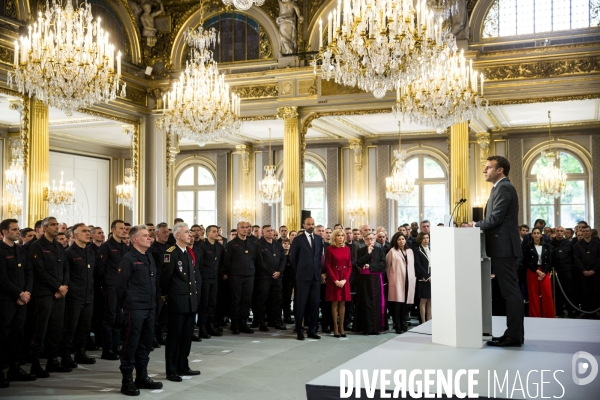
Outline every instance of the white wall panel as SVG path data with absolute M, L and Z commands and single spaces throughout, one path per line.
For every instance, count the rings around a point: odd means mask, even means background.
M 75 187 L 76 206 L 74 212 L 60 216 L 55 215 L 60 222 L 65 222 L 70 226 L 76 223 L 81 222 L 91 225 L 101 226 L 107 232 L 109 228 L 109 217 L 110 169 L 109 160 L 61 153 L 50 151 L 50 167 L 49 172 L 50 186 L 55 179 L 57 186 L 61 176 L 61 171 L 64 172 L 64 181 L 72 180 Z

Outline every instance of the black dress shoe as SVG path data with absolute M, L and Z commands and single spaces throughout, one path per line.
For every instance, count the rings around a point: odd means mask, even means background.
M 334 334 L 333 337 L 336 338 L 340 338 L 340 334 Z
M 322 337 L 315 333 L 308 333 L 308 337 L 312 339 L 319 339 Z
M 298 332 L 300 333 L 297 333 L 297 340 L 301 340 L 301 341 L 305 340 L 304 334 L 302 332 Z
M 505 336 L 499 338 L 495 341 L 491 339 L 486 343 L 490 346 L 497 347 L 521 347 L 522 344 L 522 340 Z
M 119 356 L 111 350 L 107 351 L 103 351 L 102 356 L 101 354 L 101 359 L 108 360 L 119 360 Z
M 179 375 L 167 375 L 167 379 L 170 381 L 175 382 L 182 382 L 182 377 Z
M 196 370 L 192 370 L 188 368 L 188 370 L 186 371 L 181 371 L 180 370 L 179 375 L 184 376 L 193 376 L 200 375 L 201 373 L 200 371 Z
M 197 342 L 202 342 L 202 337 L 201 339 L 198 335 L 194 334 L 192 338 L 192 341 Z
M 346 334 L 340 334 L 341 339 L 342 338 L 346 338 Z
M 148 375 L 141 377 L 135 379 L 135 386 L 139 389 L 147 389 L 154 390 L 160 389 L 164 388 L 162 382 L 154 382 Z

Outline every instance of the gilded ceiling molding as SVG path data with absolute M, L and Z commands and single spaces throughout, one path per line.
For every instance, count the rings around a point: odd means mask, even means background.
M 595 49 L 598 48 L 598 42 L 589 42 L 585 43 L 580 43 L 560 45 L 545 46 L 537 47 L 514 49 L 487 51 L 483 48 L 480 53 L 478 58 L 479 62 L 485 61 L 486 57 L 501 56 L 527 56 L 532 53 L 559 53 L 566 50 L 592 48 L 590 52 L 585 52 L 585 55 L 594 54 Z M 476 47 L 481 47 L 481 44 L 472 44 Z M 497 45 L 502 43 L 493 43 Z
M 107 113 L 99 111 L 88 109 L 81 109 L 77 111 L 83 113 L 90 115 L 106 119 L 120 122 L 126 124 L 130 124 L 135 126 L 139 125 L 139 120 L 134 120 L 119 116 L 111 113 Z
M 241 122 L 242 121 L 254 121 L 271 120 L 275 120 L 279 119 L 279 117 L 276 113 L 275 115 L 270 115 L 254 116 L 240 117 Z
M 334 80 L 330 80 L 320 79 L 321 91 L 321 96 L 334 96 L 356 94 L 363 94 L 368 93 L 355 86 L 349 86 L 338 84 Z
M 231 91 L 239 95 L 241 99 L 250 99 L 273 98 L 277 98 L 279 94 L 278 84 L 267 84 L 258 86 L 254 85 L 248 86 L 231 86 Z
M 498 81 L 524 79 L 546 78 L 567 75 L 576 75 L 600 73 L 600 56 L 597 55 L 579 59 L 559 60 L 555 60 L 527 63 L 522 63 L 510 65 L 492 66 L 482 68 L 484 74 L 487 81 Z
M 591 94 L 580 95 L 564 96 L 551 97 L 537 98 L 519 99 L 499 100 L 493 100 L 489 102 L 489 106 L 515 105 L 516 104 L 528 104 L 550 102 L 574 101 L 579 100 L 595 99 L 600 98 L 600 93 L 593 93 Z

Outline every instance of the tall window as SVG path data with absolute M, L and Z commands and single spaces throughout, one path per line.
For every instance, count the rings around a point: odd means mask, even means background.
M 176 204 L 176 217 L 182 218 L 187 223 L 192 224 L 194 223 L 206 225 L 211 224 L 216 224 L 217 220 L 216 205 L 216 190 L 215 179 L 213 175 L 206 167 L 197 164 L 188 167 L 179 173 L 176 180 L 175 202 Z
M 596 0 L 495 0 L 490 9 L 484 21 L 483 38 L 490 38 L 555 31 L 592 27 L 600 26 L 600 1 Z
M 316 224 L 321 224 L 327 227 L 326 214 L 326 184 L 323 172 L 314 163 L 307 161 L 304 168 L 304 188 L 303 209 L 311 211 L 311 215 Z
M 399 202 L 397 210 L 397 219 L 398 225 L 405 223 L 418 222 L 425 219 L 430 220 L 433 225 L 443 221 L 443 216 L 448 213 L 448 191 L 447 186 L 448 178 L 444 168 L 436 159 L 425 155 L 420 155 L 411 159 L 406 163 L 406 167 L 415 181 L 415 189 L 409 198 L 404 201 Z
M 558 198 L 551 198 L 543 197 L 537 189 L 537 175 L 541 168 L 547 165 L 546 159 L 538 158 L 529 171 L 528 178 L 530 221 L 532 227 L 535 220 L 540 218 L 545 220 L 548 226 L 553 227 L 559 226 L 568 227 L 574 227 L 578 221 L 585 220 L 587 212 L 586 208 L 587 188 L 588 176 L 580 160 L 570 153 L 563 151 L 559 153 L 559 158 L 555 164 L 562 171 L 567 174 L 567 185 L 565 193 Z

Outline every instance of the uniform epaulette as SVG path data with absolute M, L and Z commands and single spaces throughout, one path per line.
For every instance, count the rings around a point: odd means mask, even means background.
M 172 246 L 165 251 L 169 253 L 170 253 L 175 250 L 176 246 Z

